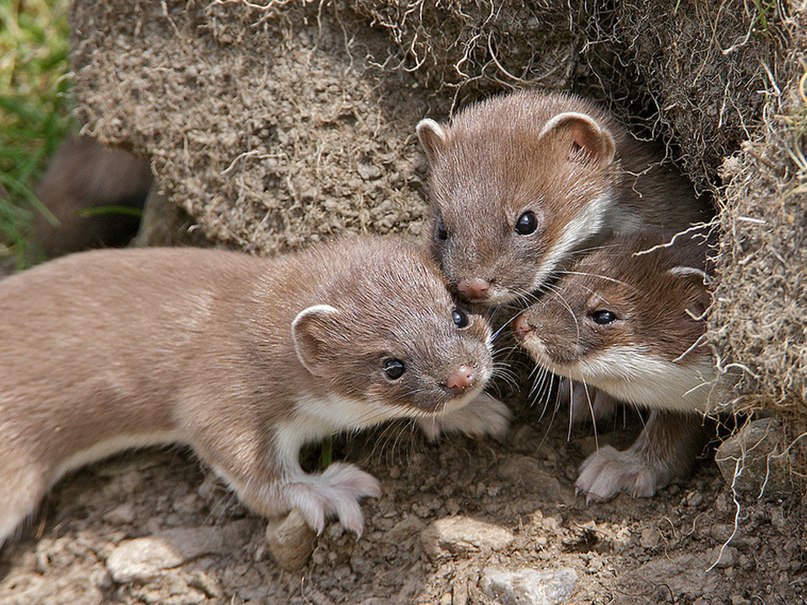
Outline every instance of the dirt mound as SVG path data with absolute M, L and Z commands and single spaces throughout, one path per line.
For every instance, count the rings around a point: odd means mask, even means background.
M 357 59 L 383 44 L 383 35 L 366 28 L 362 38 L 353 38 L 347 33 L 355 18 L 330 8 L 326 19 L 315 7 L 281 6 L 264 11 L 237 3 L 205 5 L 174 4 L 166 14 L 159 4 L 139 2 L 97 6 L 91 3 L 76 3 L 72 19 L 76 32 L 74 57 L 80 117 L 87 132 L 108 143 L 132 149 L 149 158 L 167 196 L 194 216 L 210 238 L 256 253 L 273 254 L 343 231 L 417 232 L 424 212 L 421 190 L 425 165 L 418 152 L 413 126 L 427 111 L 446 112 L 447 102 L 427 98 L 410 78 L 385 77 Z

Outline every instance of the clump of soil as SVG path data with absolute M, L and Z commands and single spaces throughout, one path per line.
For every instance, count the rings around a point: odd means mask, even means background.
M 345 30 L 354 18 L 331 9 L 325 20 L 314 10 L 281 8 L 263 11 L 230 4 L 192 5 L 164 13 L 162 7 L 146 1 L 99 8 L 91 3 L 77 3 L 74 10 L 77 95 L 83 100 L 78 111 L 89 132 L 110 144 L 125 146 L 149 158 L 168 199 L 190 212 L 210 239 L 259 254 L 275 254 L 341 232 L 418 233 L 424 210 L 421 192 L 426 168 L 414 137 L 414 125 L 425 113 L 445 114 L 450 101 L 425 97 L 412 79 L 401 76 L 385 77 L 358 58 L 383 44 L 383 36 L 369 29 L 356 40 Z

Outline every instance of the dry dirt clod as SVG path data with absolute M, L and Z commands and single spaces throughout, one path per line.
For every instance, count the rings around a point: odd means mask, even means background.
M 424 549 L 429 555 L 436 558 L 448 555 L 479 552 L 484 549 L 495 551 L 501 551 L 508 547 L 514 540 L 514 536 L 507 530 L 495 525 L 462 516 L 438 519 L 430 524 L 421 534 L 421 538 Z
M 302 515 L 297 509 L 293 509 L 286 517 L 278 521 L 270 521 L 267 526 L 265 535 L 269 550 L 273 558 L 280 567 L 288 571 L 296 571 L 302 568 L 308 561 L 316 545 L 316 533 L 305 521 Z
M 546 464 L 532 457 L 520 455 L 511 455 L 502 460 L 497 466 L 499 476 L 508 483 L 516 485 L 530 493 L 540 494 L 542 498 L 554 501 L 567 501 L 573 499 L 571 493 L 563 491 L 557 478 L 547 471 Z
M 578 578 L 576 572 L 569 568 L 563 568 L 551 571 L 539 571 L 528 568 L 521 569 L 513 572 L 497 568 L 488 568 L 483 571 L 482 580 L 482 587 L 486 594 L 492 598 L 499 600 L 504 605 L 555 605 L 566 603 L 573 592 Z
M 138 581 L 149 581 L 159 576 L 162 570 L 173 568 L 205 554 L 222 554 L 230 552 L 234 544 L 244 543 L 251 522 L 246 521 L 232 523 L 223 527 L 184 527 L 171 529 L 149 536 L 126 541 L 113 550 L 106 561 L 107 567 L 113 579 L 119 583 Z
M 757 497 L 762 495 L 772 499 L 792 492 L 795 475 L 789 471 L 793 461 L 788 453 L 781 421 L 779 418 L 771 417 L 748 422 L 739 432 L 725 440 L 716 451 L 715 460 L 723 477 L 736 493 Z

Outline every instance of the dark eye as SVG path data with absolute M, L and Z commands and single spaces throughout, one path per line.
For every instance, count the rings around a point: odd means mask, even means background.
M 396 380 L 404 374 L 406 368 L 404 364 L 401 360 L 393 358 L 394 359 L 387 359 L 384 363 L 383 368 L 387 377 L 392 380 Z
M 594 322 L 601 325 L 606 325 L 612 323 L 618 319 L 616 315 L 609 310 L 597 310 L 592 313 L 591 317 Z
M 463 328 L 469 325 L 469 320 L 467 314 L 459 308 L 452 309 L 452 319 L 455 325 L 459 328 Z
M 515 227 L 516 232 L 520 235 L 528 235 L 533 233 L 537 230 L 538 222 L 536 215 L 531 211 L 527 211 L 520 216 Z
M 435 236 L 438 240 L 443 241 L 447 240 L 448 234 L 446 227 L 441 219 L 436 222 Z

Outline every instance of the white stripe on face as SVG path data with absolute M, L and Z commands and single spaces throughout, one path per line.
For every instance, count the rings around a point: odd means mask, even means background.
M 531 289 L 534 291 L 540 289 L 543 285 L 557 269 L 560 264 L 564 261 L 589 238 L 600 233 L 604 230 L 607 218 L 614 204 L 614 198 L 611 191 L 590 201 L 573 220 L 565 226 L 558 240 L 545 256 L 535 273 Z

